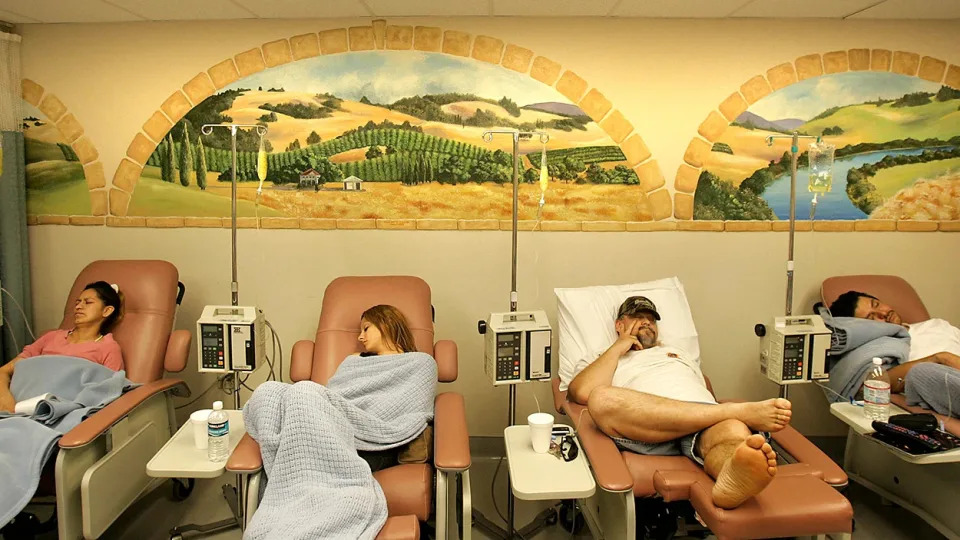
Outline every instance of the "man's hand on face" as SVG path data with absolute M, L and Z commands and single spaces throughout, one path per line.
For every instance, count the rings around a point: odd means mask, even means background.
M 637 320 L 633 320 L 628 324 L 618 321 L 616 327 L 619 337 L 617 342 L 625 347 L 623 354 L 631 350 L 642 350 L 643 347 L 637 336 L 641 326 L 641 321 Z

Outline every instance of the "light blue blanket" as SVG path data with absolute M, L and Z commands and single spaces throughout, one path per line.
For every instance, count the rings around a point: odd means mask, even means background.
M 387 519 L 387 508 L 384 494 L 365 461 L 358 456 L 357 450 L 382 450 L 399 446 L 416 438 L 432 418 L 437 375 L 436 360 L 423 352 L 367 357 L 349 356 L 341 365 L 326 386 L 308 381 L 292 384 L 269 382 L 261 384 L 243 409 L 245 429 L 260 445 L 264 471 L 269 479 L 259 506 L 244 534 L 244 539 L 313 539 L 317 538 L 374 539 Z
M 10 389 L 16 401 L 21 401 L 50 392 L 54 397 L 41 401 L 33 416 L 0 413 L 0 476 L 3 480 L 3 487 L 0 491 L 0 526 L 5 525 L 23 509 L 35 493 L 43 467 L 52 454 L 60 437 L 85 419 L 111 402 L 135 385 L 126 379 L 124 371 L 116 372 L 86 359 L 61 356 L 40 356 L 21 360 L 16 365 Z
M 848 401 L 854 399 L 867 373 L 872 368 L 872 358 L 877 357 L 883 359 L 884 369 L 888 369 L 908 360 L 910 339 L 906 328 L 895 324 L 851 317 L 832 317 L 826 308 L 819 308 L 825 323 L 832 331 L 831 345 L 828 355 L 829 381 L 824 392 L 829 402 Z

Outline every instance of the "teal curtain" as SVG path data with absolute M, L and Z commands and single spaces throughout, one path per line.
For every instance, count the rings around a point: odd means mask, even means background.
M 21 132 L 2 131 L 2 172 L 0 176 L 0 285 L 4 290 L 0 292 L 0 305 L 2 309 L 2 324 L 0 328 L 1 364 L 5 363 L 16 356 L 24 346 L 32 341 L 27 329 L 32 316 L 27 228 L 26 223 L 26 196 L 24 140 Z

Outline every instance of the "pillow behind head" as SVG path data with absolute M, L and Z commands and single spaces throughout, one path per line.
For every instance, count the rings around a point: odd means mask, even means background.
M 630 296 L 641 295 L 653 301 L 662 320 L 658 321 L 659 338 L 662 342 L 682 348 L 694 358 L 699 358 L 699 348 L 696 330 L 684 289 L 678 278 L 673 277 L 644 283 L 576 288 L 560 288 L 554 289 L 558 299 L 559 361 L 560 390 L 565 390 L 573 377 L 575 365 L 579 359 L 607 348 L 618 338 L 614 325 L 619 306 Z

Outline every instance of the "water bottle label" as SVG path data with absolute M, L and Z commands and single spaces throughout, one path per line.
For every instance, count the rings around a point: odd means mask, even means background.
M 225 421 L 222 423 L 208 423 L 208 436 L 218 437 L 228 435 L 229 431 L 229 421 Z
M 890 384 L 878 381 L 868 381 L 870 382 L 864 383 L 863 394 L 865 404 L 869 404 L 886 405 L 890 403 Z

